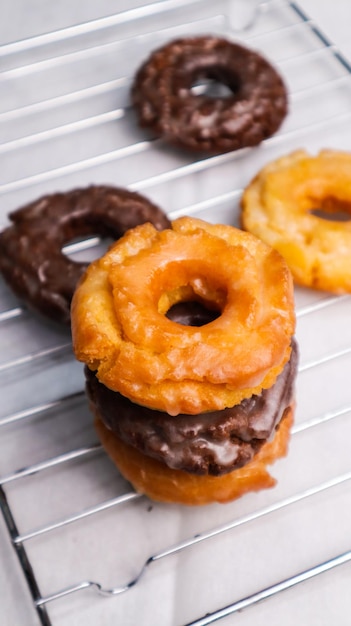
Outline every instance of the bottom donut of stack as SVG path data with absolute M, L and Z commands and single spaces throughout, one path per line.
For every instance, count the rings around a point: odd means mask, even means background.
M 131 446 L 123 442 L 121 438 L 112 433 L 99 418 L 95 418 L 95 427 L 104 448 L 123 476 L 133 485 L 137 492 L 144 494 L 156 501 L 186 505 L 204 505 L 216 502 L 225 503 L 236 499 L 251 491 L 257 491 L 275 486 L 276 481 L 267 470 L 267 466 L 287 454 L 291 427 L 293 423 L 293 405 L 287 409 L 272 441 L 267 441 L 251 462 L 239 469 L 220 476 L 200 476 L 180 470 L 174 470 L 159 461 L 147 456 Z

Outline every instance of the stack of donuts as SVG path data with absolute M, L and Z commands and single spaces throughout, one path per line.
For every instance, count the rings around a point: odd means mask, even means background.
M 159 231 L 149 223 L 130 230 L 112 246 L 104 256 L 91 264 L 75 292 L 71 309 L 73 346 L 77 358 L 86 364 L 87 393 L 102 443 L 123 474 L 139 491 L 157 500 L 187 504 L 203 504 L 215 501 L 226 502 L 248 491 L 270 486 L 275 483 L 266 466 L 285 454 L 293 415 L 297 352 L 293 337 L 295 326 L 293 290 L 290 272 L 279 254 L 250 234 L 230 226 L 215 225 L 189 217 L 175 220 L 168 229 Z

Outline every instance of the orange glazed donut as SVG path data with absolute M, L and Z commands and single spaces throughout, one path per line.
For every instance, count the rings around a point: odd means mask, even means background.
M 272 385 L 290 357 L 295 322 L 291 274 L 281 256 L 254 236 L 230 226 L 212 225 L 196 218 L 181 218 L 172 222 L 172 228 L 159 232 L 149 223 L 129 231 L 100 259 L 90 265 L 74 296 L 72 306 L 72 337 L 76 357 L 87 364 L 105 386 L 126 396 L 133 402 L 174 415 L 181 413 L 194 414 L 232 406 Z M 169 319 L 165 314 L 175 303 L 195 300 L 219 313 L 215 320 L 200 327 L 184 326 Z
M 245 190 L 242 199 L 242 226 L 273 247 L 284 256 L 291 270 L 296 283 L 306 286 L 336 293 L 351 293 L 351 270 L 350 259 L 351 241 L 351 154 L 332 150 L 323 150 L 315 156 L 310 156 L 305 150 L 299 150 L 267 164 L 257 175 Z M 347 221 L 338 219 L 339 212 L 350 215 Z

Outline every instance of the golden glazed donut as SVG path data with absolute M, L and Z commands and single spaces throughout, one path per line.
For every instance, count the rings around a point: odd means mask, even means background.
M 100 259 L 91 264 L 74 294 L 71 311 L 73 346 L 77 358 L 87 364 L 105 386 L 126 396 L 133 402 L 174 415 L 181 413 L 194 414 L 232 406 L 272 385 L 290 357 L 290 346 L 295 324 L 292 279 L 285 262 L 279 254 L 250 234 L 229 226 L 213 225 L 194 218 L 181 218 L 172 222 L 172 228 L 159 232 L 149 223 L 129 231 Z M 176 302 L 199 301 L 208 308 L 218 311 L 218 318 L 202 327 L 182 326 L 167 318 L 166 313 Z
M 303 150 L 299 150 L 270 163 L 261 170 L 244 191 L 242 199 L 242 226 L 273 247 L 284 256 L 291 270 L 296 283 L 306 286 L 337 293 L 347 293 L 351 291 L 351 271 L 350 258 L 351 242 L 351 154 L 333 150 L 323 150 L 313 157 Z M 338 219 L 340 212 L 350 215 L 350 219 L 346 221 Z

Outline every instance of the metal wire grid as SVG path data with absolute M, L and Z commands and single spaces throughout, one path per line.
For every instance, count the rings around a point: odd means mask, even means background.
M 47 608 L 52 601 L 61 601 L 90 587 L 104 596 L 123 595 L 148 575 L 151 565 L 154 569 L 160 561 L 170 562 L 180 553 L 192 553 L 197 546 L 234 533 L 240 528 L 286 509 L 292 512 L 298 503 L 311 500 L 321 494 L 327 495 L 339 486 L 347 485 L 351 475 L 346 461 L 346 470 L 305 488 L 271 500 L 257 497 L 261 505 L 248 510 L 229 509 L 231 515 L 223 517 L 223 521 L 188 535 L 148 555 L 132 576 L 125 575 L 122 583 L 112 587 L 90 579 L 71 584 L 67 572 L 67 586 L 42 594 L 37 579 L 36 564 L 28 555 L 27 544 L 86 521 L 90 522 L 112 508 L 114 517 L 127 506 L 145 499 L 124 486 L 120 494 L 44 524 L 40 523 L 22 533 L 18 528 L 22 521 L 12 503 L 11 485 L 60 467 L 69 467 L 80 461 L 92 462 L 94 457 L 105 454 L 97 442 L 87 445 L 81 445 L 49 457 L 31 464 L 2 471 L 0 498 L 3 514 L 33 597 L 42 624 L 52 624 Z M 299 116 L 299 101 L 319 102 L 332 95 L 337 103 L 350 95 L 350 67 L 347 61 L 318 28 L 295 3 L 273 1 L 260 4 L 256 17 L 257 33 L 249 29 L 239 37 L 263 48 L 268 36 L 271 47 L 274 37 L 281 46 L 281 33 L 288 38 L 292 32 L 299 42 L 306 37 L 312 45 L 280 60 L 282 71 L 287 72 L 289 65 L 297 64 L 300 69 L 311 63 L 331 63 L 331 77 L 292 91 L 291 98 L 297 111 L 291 124 L 265 143 L 263 150 L 274 151 L 303 140 L 307 132 L 318 133 L 334 125 L 335 137 L 343 121 L 351 119 L 348 108 L 338 108 L 328 117 L 313 112 L 313 120 L 305 112 Z M 19 81 L 40 68 L 60 66 L 68 57 L 54 55 L 50 60 L 45 59 L 47 47 L 91 35 L 117 25 L 130 25 L 139 20 L 148 24 L 149 17 L 156 21 L 162 14 L 186 7 L 189 3 L 178 0 L 168 0 L 121 14 L 5 46 L 0 51 L 5 59 L 33 50 L 45 56 L 28 65 L 13 67 L 4 71 L 5 78 L 16 74 Z M 26 334 L 31 333 L 34 322 L 35 348 L 25 350 L 0 363 L 0 370 L 6 381 L 27 372 L 27 368 L 52 368 L 72 362 L 71 345 L 68 337 L 32 321 L 31 316 L 2 286 L 2 294 L 5 307 L 0 314 L 0 324 L 13 335 L 24 323 Z M 6 181 L 0 187 L 7 210 L 17 205 L 21 198 L 36 197 L 38 189 L 54 188 L 58 179 L 67 188 L 85 172 L 114 161 L 145 153 L 156 143 L 162 152 L 162 142 L 143 138 L 139 134 L 136 142 L 70 163 Z M 189 185 L 192 176 L 206 172 L 226 171 L 226 166 L 241 163 L 254 157 L 245 150 L 239 153 L 189 161 L 178 155 L 165 170 L 143 176 L 129 183 L 130 188 L 154 192 L 158 200 L 169 194 L 170 185 L 174 182 L 181 195 L 184 184 Z M 79 370 L 74 377 L 73 390 L 65 395 L 66 388 L 54 391 L 52 396 L 32 406 L 19 400 L 11 405 L 12 409 L 0 418 L 1 433 L 10 428 L 12 438 L 30 423 L 35 429 L 35 420 L 66 413 L 71 406 L 86 414 L 87 408 Z M 345 550 L 327 558 L 241 598 L 188 623 L 200 625 L 210 624 L 330 570 L 351 561 L 351 550 Z M 123 107 L 55 127 L 19 136 L 3 143 L 0 150 L 5 155 L 18 155 L 20 151 L 77 131 L 89 132 L 89 128 L 124 119 L 130 114 L 126 102 Z M 0 119 L 5 124 L 27 116 L 41 114 L 57 106 L 73 105 L 76 101 L 81 106 L 85 99 L 122 88 L 121 100 L 126 99 L 125 90 L 131 78 L 123 76 L 116 79 L 30 103 L 20 108 L 4 111 Z M 170 212 L 171 217 L 187 213 L 210 219 L 220 216 L 223 221 L 232 221 L 232 210 L 240 198 L 241 188 L 232 178 L 223 193 L 203 193 L 200 201 L 185 202 L 184 206 L 174 206 Z M 349 297 L 331 297 L 297 292 L 298 324 L 311 320 L 318 326 L 319 315 L 338 316 L 339 307 L 350 307 Z M 330 406 L 305 420 L 295 423 L 293 438 L 305 431 L 323 428 L 324 423 L 338 422 L 351 412 L 351 396 L 339 404 L 339 398 L 333 397 Z M 351 340 L 349 345 L 333 341 L 326 351 L 306 353 L 299 370 L 300 377 L 305 372 L 313 373 L 325 365 L 340 363 L 351 354 Z M 210 26 L 225 30 L 222 13 L 218 17 L 212 10 L 200 22 L 191 21 L 191 31 Z M 98 240 L 69 245 L 67 253 L 76 254 L 96 245 Z M 90 42 L 84 52 L 69 51 L 65 54 L 87 58 L 102 45 L 113 46 L 113 42 L 93 47 Z M 272 17 L 275 28 L 265 31 L 264 15 Z M 162 31 L 165 38 L 174 32 L 168 24 Z M 205 0 L 195 0 L 191 5 L 208 6 Z M 177 30 L 185 29 L 184 21 L 180 20 Z

